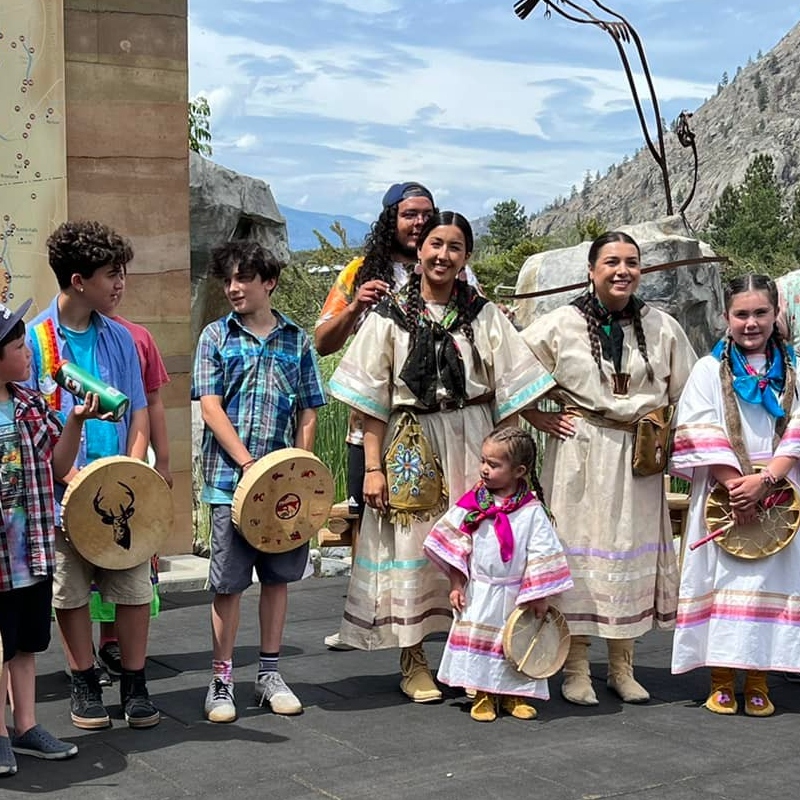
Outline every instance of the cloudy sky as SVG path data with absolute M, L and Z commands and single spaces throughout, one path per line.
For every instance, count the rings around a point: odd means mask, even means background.
M 570 24 L 556 14 L 545 20 L 542 2 L 524 22 L 515 17 L 511 0 L 190 0 L 190 96 L 206 95 L 212 108 L 213 161 L 268 181 L 279 204 L 301 209 L 375 219 L 385 187 L 398 180 L 418 179 L 434 191 L 439 207 L 456 209 L 473 218 L 490 212 L 497 201 L 514 197 L 531 213 L 583 181 L 586 170 L 602 172 L 644 144 L 617 53 L 611 38 L 594 26 Z M 672 121 L 683 108 L 693 110 L 715 92 L 720 77 L 774 46 L 799 20 L 797 4 L 776 0 L 605 0 L 634 25 L 644 43 L 663 117 Z M 581 4 L 600 13 L 591 0 Z

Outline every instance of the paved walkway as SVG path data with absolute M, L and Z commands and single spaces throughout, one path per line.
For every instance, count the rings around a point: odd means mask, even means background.
M 775 674 L 769 679 L 778 714 L 768 719 L 716 716 L 699 707 L 707 688 L 707 670 L 673 678 L 669 673 L 670 635 L 650 633 L 639 646 L 637 675 L 654 697 L 646 706 L 623 705 L 604 688 L 605 657 L 599 641 L 590 650 L 600 706 L 583 710 L 560 699 L 558 678 L 551 680 L 552 701 L 538 703 L 540 718 L 526 723 L 506 716 L 491 725 L 471 721 L 466 699 L 451 692 L 440 705 L 410 704 L 398 691 L 397 652 L 329 652 L 322 639 L 337 628 L 347 579 L 308 579 L 293 587 L 281 671 L 305 704 L 305 714 L 284 719 L 254 705 L 251 687 L 256 667 L 256 592 L 251 589 L 243 600 L 243 618 L 235 660 L 240 718 L 231 725 L 214 725 L 203 720 L 202 704 L 209 677 L 209 596 L 199 591 L 165 596 L 161 616 L 152 626 L 148 668 L 150 690 L 164 717 L 158 728 L 130 731 L 119 716 L 117 686 L 105 692 L 114 727 L 100 732 L 81 732 L 68 722 L 68 683 L 58 642 L 39 660 L 39 720 L 54 733 L 79 745 L 79 756 L 67 762 L 46 762 L 21 756 L 18 775 L 0 780 L 0 798 L 10 798 L 17 794 L 51 795 L 60 799 L 265 798 L 280 800 L 431 798 L 537 798 L 541 800 L 583 800 L 615 797 L 661 800 L 790 800 L 798 797 L 798 732 L 800 728 L 800 687 Z M 442 640 L 427 646 L 433 663 L 438 663 Z

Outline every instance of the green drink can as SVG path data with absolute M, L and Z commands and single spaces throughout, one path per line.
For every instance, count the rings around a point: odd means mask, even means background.
M 75 396 L 83 399 L 88 391 L 97 395 L 99 400 L 99 409 L 101 413 L 111 413 L 113 420 L 117 421 L 121 419 L 129 408 L 130 402 L 128 397 L 116 388 L 109 385 L 72 362 L 61 360 L 54 369 L 53 377 L 58 385 Z

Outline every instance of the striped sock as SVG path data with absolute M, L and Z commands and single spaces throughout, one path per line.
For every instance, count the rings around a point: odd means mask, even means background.
M 219 679 L 228 684 L 232 683 L 232 671 L 233 667 L 232 660 L 222 660 L 212 659 L 212 669 L 213 677 Z
M 278 664 L 279 652 L 269 653 L 260 652 L 259 657 L 258 678 L 269 672 L 278 672 Z

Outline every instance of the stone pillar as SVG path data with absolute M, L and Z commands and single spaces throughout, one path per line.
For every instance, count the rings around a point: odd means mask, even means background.
M 147 327 L 157 340 L 172 382 L 162 390 L 170 436 L 172 473 L 174 477 L 175 529 L 161 554 L 191 553 L 192 543 L 190 381 L 192 342 L 190 331 L 189 208 L 187 101 L 187 0 L 64 0 L 65 28 L 68 215 L 74 219 L 99 219 L 132 240 L 135 256 L 129 267 L 129 281 L 120 314 Z

